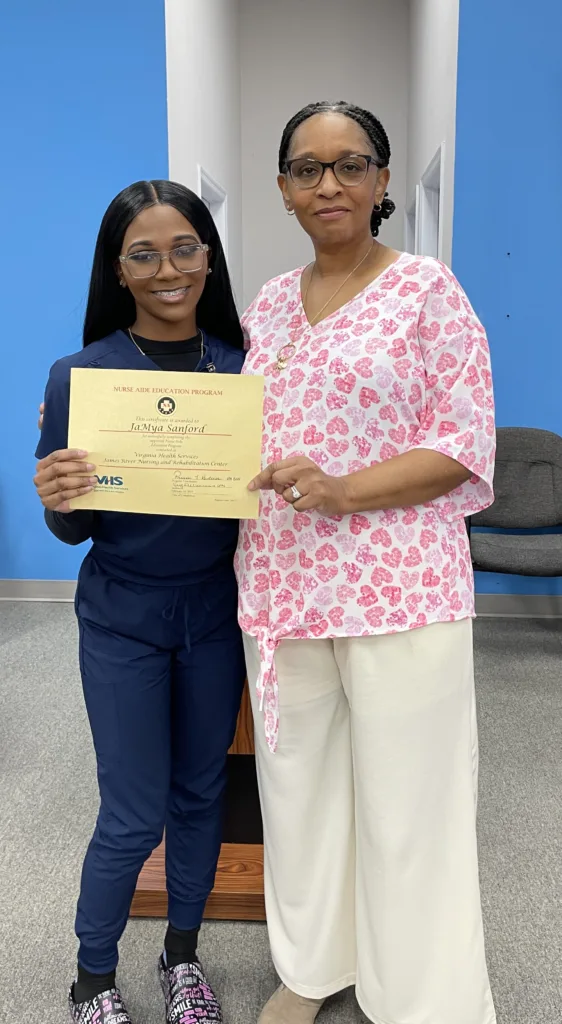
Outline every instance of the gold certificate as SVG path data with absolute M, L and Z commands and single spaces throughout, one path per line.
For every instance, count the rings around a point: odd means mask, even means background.
M 263 378 L 257 376 L 79 368 L 72 368 L 68 447 L 86 450 L 98 480 L 92 492 L 72 501 L 71 508 L 219 518 L 257 518 L 260 494 L 246 490 L 250 480 L 260 472 L 263 399 Z

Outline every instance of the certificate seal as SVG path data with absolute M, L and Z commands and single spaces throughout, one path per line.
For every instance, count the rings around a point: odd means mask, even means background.
M 158 412 L 162 415 L 167 416 L 171 415 L 175 412 L 176 406 L 174 399 L 168 396 L 163 396 L 158 399 L 157 406 Z

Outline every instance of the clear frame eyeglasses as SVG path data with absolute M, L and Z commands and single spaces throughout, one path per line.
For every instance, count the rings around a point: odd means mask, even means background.
M 311 189 L 317 187 L 322 180 L 327 169 L 331 170 L 339 183 L 345 186 L 356 186 L 362 184 L 366 178 L 371 165 L 378 166 L 376 159 L 371 155 L 358 154 L 343 157 L 335 161 L 325 162 L 309 158 L 300 158 L 288 160 L 284 166 L 294 185 L 300 189 Z
M 205 253 L 209 252 L 209 246 L 202 243 L 179 246 L 168 252 L 148 251 L 139 251 L 126 256 L 119 256 L 119 261 L 126 265 L 132 277 L 139 279 L 153 277 L 158 273 L 162 260 L 169 259 L 172 265 L 178 272 L 186 274 L 193 273 L 202 269 Z

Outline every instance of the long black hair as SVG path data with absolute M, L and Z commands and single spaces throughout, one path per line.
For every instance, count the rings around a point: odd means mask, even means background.
M 183 185 L 166 180 L 138 181 L 126 188 L 115 197 L 104 215 L 96 243 L 83 332 L 83 346 L 103 338 L 119 329 L 127 329 L 134 323 L 136 316 L 135 302 L 130 290 L 120 287 L 115 267 L 128 226 L 141 211 L 157 204 L 166 204 L 174 207 L 193 225 L 203 243 L 211 246 L 210 267 L 212 272 L 207 278 L 204 290 L 197 306 L 197 325 L 205 331 L 237 348 L 243 348 L 243 336 L 221 241 L 211 214 L 199 197 Z
M 329 112 L 339 113 L 355 121 L 364 132 L 369 140 L 377 158 L 376 166 L 382 169 L 388 167 L 391 154 L 389 139 L 381 122 L 370 111 L 344 101 L 333 102 L 320 101 L 309 104 L 296 113 L 288 122 L 282 134 L 279 152 L 279 172 L 284 175 L 287 170 L 287 161 L 293 136 L 299 126 L 314 115 Z M 388 219 L 395 210 L 395 205 L 386 192 L 380 207 L 374 208 L 371 218 L 371 230 L 373 237 L 377 236 L 383 219 Z

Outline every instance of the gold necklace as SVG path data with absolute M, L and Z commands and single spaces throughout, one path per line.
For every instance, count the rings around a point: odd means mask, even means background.
M 128 334 L 130 339 L 140 353 L 144 356 L 146 355 L 138 344 L 135 340 L 130 328 L 128 328 Z M 197 332 L 200 338 L 200 358 L 203 359 L 204 349 L 204 340 L 202 331 L 199 328 L 198 332 Z
M 372 251 L 374 244 L 374 239 L 369 248 L 359 262 L 341 283 L 335 291 L 316 314 L 309 322 L 309 328 L 314 327 L 321 315 L 348 282 L 360 268 Z M 295 341 L 291 340 L 280 348 L 277 353 L 277 358 L 276 369 L 280 371 L 284 370 L 297 351 L 297 345 Z M 305 292 L 303 299 L 303 310 L 305 307 L 309 290 L 314 274 L 316 267 L 316 262 L 314 262 L 312 270 Z

